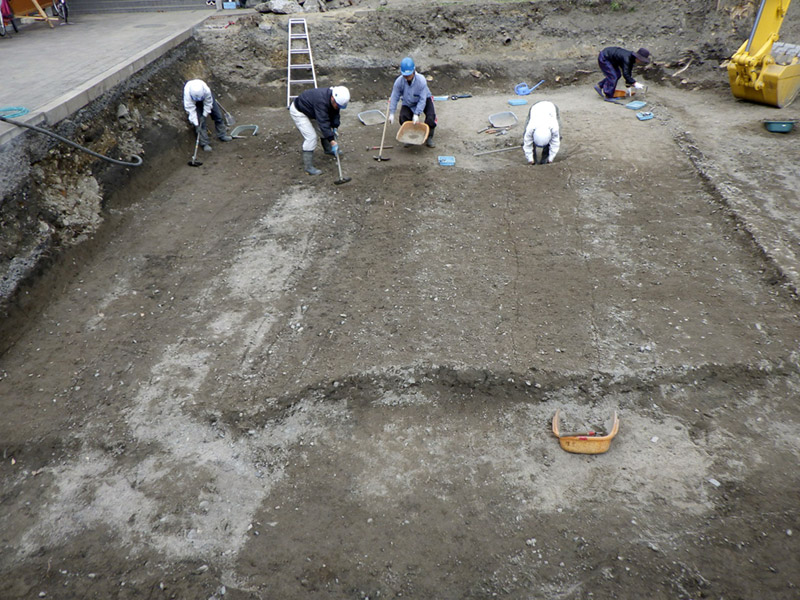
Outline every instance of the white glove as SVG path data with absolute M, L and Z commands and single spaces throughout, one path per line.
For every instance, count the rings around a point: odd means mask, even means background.
M 388 122 L 391 124 L 393 124 L 394 120 L 394 113 L 390 113 L 389 115 Z
M 199 121 L 197 115 L 191 115 L 193 116 L 189 116 L 189 119 L 190 123 L 196 127 L 199 126 Z
M 414 113 L 412 121 L 415 125 L 419 123 L 419 115 L 415 114 Z
M 638 82 L 635 82 L 633 85 L 634 88 L 638 90 L 644 89 L 644 85 Z

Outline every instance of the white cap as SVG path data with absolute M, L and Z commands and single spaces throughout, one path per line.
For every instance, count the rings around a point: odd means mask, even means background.
M 190 80 L 187 84 L 187 88 L 190 96 L 193 101 L 197 102 L 202 101 L 205 96 L 205 85 L 203 81 L 199 79 Z
M 535 146 L 539 147 L 543 147 L 549 145 L 551 141 L 551 133 L 549 129 L 540 129 L 535 129 L 533 136 L 533 142 Z
M 345 109 L 350 100 L 350 93 L 347 87 L 341 86 L 336 86 L 332 88 L 332 94 L 333 98 L 340 109 Z

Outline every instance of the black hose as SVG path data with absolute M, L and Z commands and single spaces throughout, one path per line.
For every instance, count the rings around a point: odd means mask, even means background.
M 32 125 L 11 119 L 0 115 L 0 120 L 20 127 L 24 127 L 49 136 L 57 139 L 67 144 L 103 160 L 119 165 L 126 166 L 140 166 L 143 161 L 138 155 L 131 155 L 136 162 L 128 162 L 119 160 L 104 156 L 74 142 L 60 135 L 48 130 Z

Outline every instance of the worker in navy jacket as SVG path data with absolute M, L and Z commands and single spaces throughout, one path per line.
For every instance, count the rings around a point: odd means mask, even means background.
M 603 49 L 598 55 L 598 64 L 605 77 L 594 89 L 603 99 L 613 99 L 619 77 L 623 76 L 627 86 L 642 90 L 644 86 L 636 81 L 632 74 L 633 65 L 645 65 L 651 62 L 649 49 L 641 48 L 637 51 L 630 51 L 614 46 Z
M 350 98 L 349 88 L 342 86 L 322 88 L 314 88 L 303 91 L 290 105 L 290 114 L 297 128 L 303 136 L 303 142 L 302 146 L 303 154 L 304 170 L 311 175 L 317 175 L 322 172 L 313 166 L 313 152 L 316 148 L 318 140 L 322 140 L 323 148 L 326 154 L 337 155 L 339 151 L 337 132 L 340 122 L 340 110 L 346 108 Z

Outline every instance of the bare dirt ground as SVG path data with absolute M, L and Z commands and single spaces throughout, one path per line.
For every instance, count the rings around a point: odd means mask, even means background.
M 800 579 L 798 302 L 796 296 L 798 134 L 768 134 L 759 121 L 776 110 L 735 101 L 726 87 L 708 85 L 712 68 L 693 86 L 652 77 L 645 99 L 657 118 L 642 122 L 625 106 L 602 102 L 590 88 L 598 76 L 559 86 L 553 77 L 528 100 L 552 99 L 561 109 L 564 142 L 555 164 L 529 167 L 519 150 L 482 156 L 473 153 L 521 144 L 522 124 L 503 137 L 478 134 L 490 114 L 511 109 L 523 123 L 528 106 L 510 107 L 514 80 L 454 79 L 430 66 L 434 95 L 474 91 L 473 98 L 438 103 L 437 149 L 399 147 L 389 126 L 390 162 L 374 162 L 383 127 L 359 124 L 359 111 L 384 108 L 394 69 L 360 73 L 364 90 L 342 115 L 343 172 L 353 180 L 338 187 L 336 162 L 316 152 L 323 174 L 313 179 L 301 171 L 298 136 L 274 86 L 272 104 L 253 101 L 249 89 L 238 88 L 237 123 L 259 123 L 259 135 L 219 145 L 192 169 L 190 133 L 108 202 L 104 226 L 40 279 L 0 361 L 2 465 L 0 469 L 0 598 L 120 598 L 797 598 Z M 568 429 L 605 428 L 616 410 L 622 426 L 606 455 L 565 454 L 550 432 L 550 419 L 560 407 Z M 212 58 L 227 35 L 213 31 L 200 38 Z M 438 155 L 456 156 L 455 167 L 438 166 Z M 248 48 L 235 31 L 227 41 Z

